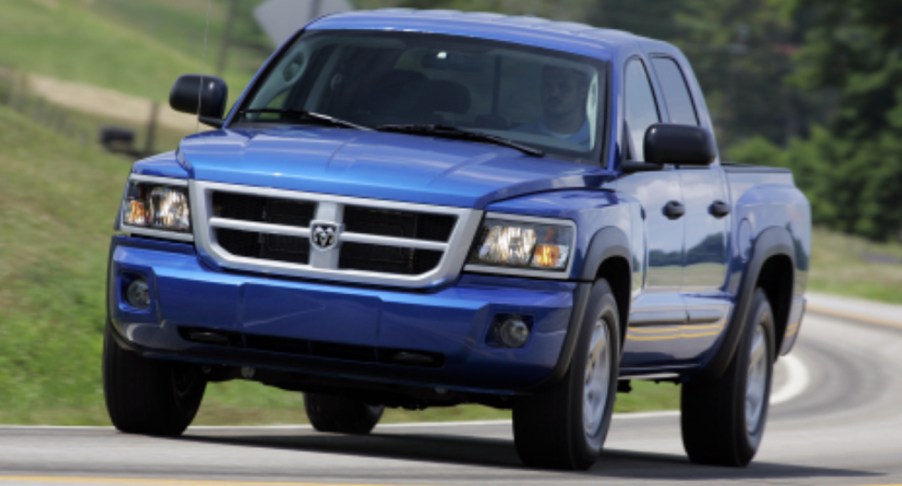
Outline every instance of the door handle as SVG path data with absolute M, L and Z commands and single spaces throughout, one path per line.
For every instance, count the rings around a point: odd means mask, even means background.
M 715 200 L 709 207 L 709 213 L 716 218 L 721 218 L 729 214 L 731 209 L 730 205 L 720 200 Z
M 664 206 L 663 211 L 664 215 L 669 219 L 673 220 L 678 219 L 685 214 L 685 206 L 679 201 L 671 200 Z

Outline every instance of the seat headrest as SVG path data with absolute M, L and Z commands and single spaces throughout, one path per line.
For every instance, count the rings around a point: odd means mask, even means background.
M 470 95 L 468 89 L 460 83 L 444 80 L 429 80 L 424 87 L 425 99 L 432 111 L 442 111 L 460 114 L 468 113 L 470 105 Z

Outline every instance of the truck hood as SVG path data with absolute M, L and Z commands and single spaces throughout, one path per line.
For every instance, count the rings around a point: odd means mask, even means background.
M 193 178 L 200 180 L 360 197 L 480 209 L 495 201 L 537 192 L 559 189 L 597 187 L 613 174 L 600 168 L 569 161 L 531 157 L 516 150 L 491 144 L 402 134 L 317 127 L 268 127 L 264 129 L 226 129 L 191 136 L 182 141 L 177 155 L 179 162 Z

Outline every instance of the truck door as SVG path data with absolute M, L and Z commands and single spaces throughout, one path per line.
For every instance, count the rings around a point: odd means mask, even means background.
M 680 291 L 683 279 L 683 241 L 684 225 L 678 210 L 683 206 L 679 171 L 670 166 L 660 171 L 631 173 L 623 176 L 616 182 L 616 189 L 619 193 L 633 197 L 640 203 L 643 211 L 647 252 L 645 256 L 645 279 L 641 292 L 634 300 L 630 310 L 630 323 L 627 333 L 621 367 L 625 370 L 653 366 L 660 360 L 673 360 L 673 357 L 656 351 L 662 348 L 660 341 L 674 336 L 674 330 L 685 324 L 687 317 Z M 644 160 L 643 143 L 646 128 L 662 119 L 644 62 L 635 56 L 624 64 L 624 149 L 625 159 Z
M 727 264 L 727 247 L 730 216 L 729 199 L 726 188 L 725 175 L 718 162 L 707 166 L 682 166 L 677 169 L 679 176 L 685 208 L 684 225 L 684 263 L 681 290 L 688 314 L 687 328 L 695 338 L 697 351 L 702 352 L 716 339 L 726 322 L 726 315 L 730 308 L 729 295 L 725 292 Z M 676 60 L 667 56 L 653 56 L 651 62 L 665 103 L 668 123 L 698 126 L 702 124 L 685 76 Z

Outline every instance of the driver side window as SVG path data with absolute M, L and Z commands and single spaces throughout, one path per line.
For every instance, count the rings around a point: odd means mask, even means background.
M 657 106 L 647 72 L 641 60 L 632 58 L 626 65 L 624 86 L 625 94 L 625 112 L 624 117 L 628 132 L 630 159 L 640 161 L 644 160 L 643 145 L 644 135 L 648 127 L 660 121 L 660 117 Z

